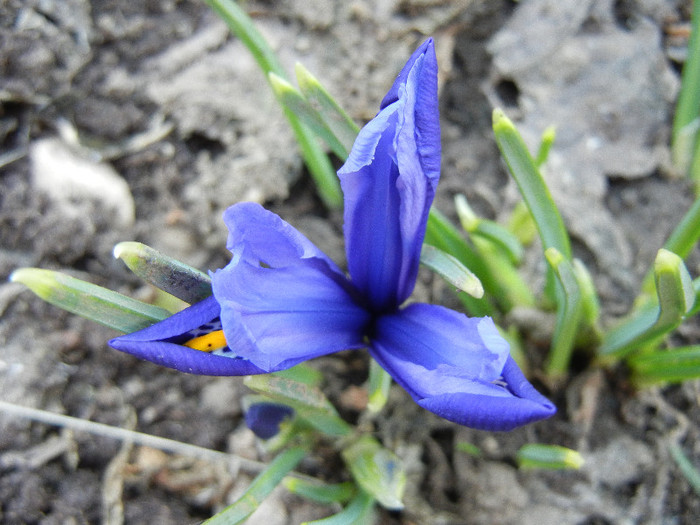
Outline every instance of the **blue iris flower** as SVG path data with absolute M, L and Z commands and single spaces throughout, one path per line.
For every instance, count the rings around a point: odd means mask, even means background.
M 533 388 L 509 355 L 509 347 L 490 318 L 471 318 L 442 306 L 417 303 L 404 306 L 415 285 L 428 215 L 439 177 L 441 152 L 437 89 L 437 63 L 432 39 L 427 41 L 412 55 L 381 104 L 379 113 L 361 130 L 345 165 L 338 171 L 345 200 L 344 227 L 349 276 L 297 230 L 276 215 L 254 203 L 239 203 L 229 208 L 223 216 L 230 233 L 227 246 L 233 255 L 230 264 L 212 274 L 213 296 L 142 331 L 114 339 L 109 343 L 115 348 L 180 371 L 212 375 L 248 375 L 283 370 L 315 357 L 347 349 L 368 348 L 372 356 L 422 407 L 450 421 L 479 429 L 506 430 L 553 415 L 555 406 Z
M 254 434 L 262 439 L 270 439 L 279 433 L 280 429 L 280 424 L 286 419 L 292 418 L 295 410 L 288 406 L 276 403 L 268 402 L 260 402 L 252 404 L 245 414 L 244 418 L 247 426 L 252 430 Z

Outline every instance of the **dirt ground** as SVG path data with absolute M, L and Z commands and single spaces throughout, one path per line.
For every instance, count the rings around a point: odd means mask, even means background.
M 192 0 L 5 0 L 0 3 L 0 336 L 0 384 L 4 401 L 110 424 L 263 461 L 270 459 L 241 420 L 242 379 L 195 377 L 163 369 L 109 349 L 104 342 L 116 334 L 51 307 L 7 279 L 14 268 L 26 266 L 60 269 L 145 300 L 154 294 L 110 255 L 118 241 L 138 240 L 206 271 L 227 264 L 222 211 L 242 199 L 262 202 L 305 233 L 338 262 L 343 261 L 342 216 L 322 208 L 282 115 L 249 53 L 203 3 Z M 557 140 L 544 173 L 574 238 L 575 252 L 594 272 L 608 324 L 627 310 L 643 275 L 666 236 L 693 200 L 689 184 L 672 175 L 667 144 L 685 47 L 689 0 L 530 0 L 517 3 L 503 0 L 256 1 L 245 5 L 290 71 L 297 60 L 313 71 L 359 123 L 369 119 L 409 53 L 427 36 L 435 37 L 440 68 L 444 165 L 436 206 L 454 218 L 453 195 L 464 192 L 480 215 L 506 220 L 518 196 L 502 164 L 490 130 L 491 108 L 504 107 L 533 147 L 548 124 L 557 125 Z M 697 467 L 700 463 L 700 382 L 637 392 L 627 383 L 624 367 L 604 371 L 590 367 L 590 356 L 580 355 L 568 383 L 551 391 L 534 376 L 533 382 L 556 402 L 560 412 L 553 418 L 507 434 L 481 432 L 455 426 L 421 410 L 396 386 L 384 416 L 376 422 L 376 434 L 403 459 L 410 475 L 403 513 L 381 513 L 381 524 L 695 524 L 700 516 L 700 501 L 669 456 L 669 444 L 679 444 Z M 147 524 L 195 523 L 205 519 L 243 491 L 255 473 L 209 461 L 130 445 L 0 414 L 0 522 L 10 524 Z M 326 377 L 324 389 L 349 420 L 358 418 L 358 389 L 366 379 L 367 356 L 355 351 L 313 361 Z M 587 463 L 577 472 L 518 471 L 513 458 L 520 445 L 532 442 L 559 444 L 580 450 Z M 250 523 L 294 524 L 328 515 L 333 509 L 308 503 L 279 490 L 259 510 Z M 338 457 L 328 450 L 304 461 L 299 469 L 327 479 L 337 479 Z M 435 302 L 454 302 L 449 288 L 425 273 L 416 292 Z M 526 350 L 535 366 L 545 357 L 535 321 Z M 538 282 L 543 265 L 534 247 L 524 268 Z M 484 452 L 479 459 L 454 450 L 458 442 L 474 443 Z M 698 323 L 682 328 L 678 341 L 699 342 Z M 695 277 L 699 272 L 697 252 L 688 265 Z M 509 321 L 528 324 L 521 312 Z

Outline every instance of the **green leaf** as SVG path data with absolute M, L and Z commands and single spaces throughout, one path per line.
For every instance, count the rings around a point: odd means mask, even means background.
M 700 117 L 700 2 L 694 2 L 691 18 L 691 33 L 688 45 L 688 54 L 682 72 L 682 81 L 673 123 L 671 147 L 673 161 L 683 174 L 688 174 L 691 165 L 698 140 L 698 117 Z
M 304 523 L 301 525 L 371 525 L 375 523 L 375 517 L 373 512 L 374 504 L 374 499 L 360 489 L 356 495 L 346 508 L 341 511 L 341 512 L 327 518 Z
M 686 314 L 693 307 L 695 300 L 695 293 L 692 279 L 681 257 L 665 249 L 660 249 L 655 260 L 655 282 L 661 310 L 658 323 L 668 326 L 677 326 L 682 321 Z
M 365 491 L 387 509 L 398 510 L 403 508 L 402 499 L 406 481 L 406 475 L 399 459 L 392 452 L 385 448 L 375 439 L 368 435 L 364 435 L 342 451 L 343 458 L 355 480 Z
M 574 273 L 580 289 L 583 308 L 583 321 L 589 326 L 597 330 L 597 326 L 600 314 L 600 304 L 599 299 L 592 276 L 582 261 L 578 259 L 574 259 L 573 264 Z
M 481 457 L 482 453 L 478 446 L 468 442 L 460 441 L 455 444 L 455 449 L 460 452 L 466 453 L 474 457 Z
M 342 436 L 349 435 L 353 428 L 340 418 L 333 406 L 318 388 L 284 378 L 271 375 L 248 376 L 243 383 L 251 389 L 267 396 L 273 400 L 289 406 L 295 409 L 298 415 L 315 428 L 320 431 L 333 436 Z
M 290 471 L 294 469 L 306 454 L 306 450 L 302 448 L 292 448 L 278 455 L 270 464 L 267 469 L 256 477 L 243 495 L 237 501 L 206 521 L 204 525 L 233 525 L 243 523 L 260 505 Z
M 451 255 L 477 275 L 487 293 L 494 296 L 493 290 L 498 290 L 498 285 L 487 266 L 474 249 L 462 236 L 457 228 L 452 225 L 436 208 L 431 208 L 424 242 L 437 248 Z M 485 299 L 477 299 L 460 292 L 459 297 L 471 315 L 478 316 L 494 316 L 496 312 L 492 304 Z
M 582 296 L 577 278 L 573 267 L 556 248 L 548 248 L 545 252 L 545 257 L 552 268 L 563 290 L 562 299 L 557 305 L 557 321 L 546 370 L 547 375 L 554 378 L 565 376 L 568 371 L 569 364 L 583 312 Z
M 493 114 L 493 128 L 497 144 L 506 163 L 534 220 L 542 242 L 543 249 L 556 248 L 569 262 L 572 258 L 570 240 L 562 219 L 542 176 L 539 171 L 522 138 L 513 124 L 500 109 L 494 109 Z M 559 292 L 555 289 L 553 273 L 548 270 L 545 290 L 546 296 L 550 302 L 556 302 Z
M 375 414 L 380 412 L 387 402 L 392 381 L 391 377 L 373 358 L 370 361 L 369 383 L 368 402 L 367 408 L 370 412 Z
M 10 277 L 11 281 L 24 284 L 43 300 L 70 312 L 123 333 L 131 333 L 147 327 L 172 315 L 172 313 L 161 308 L 141 302 L 121 294 L 55 271 L 33 268 L 22 268 L 14 271 Z
M 536 444 L 526 444 L 521 447 L 516 456 L 519 468 L 524 469 L 528 469 L 535 468 L 553 470 L 570 469 L 578 469 L 583 465 L 584 461 L 579 452 L 563 447 L 554 445 Z
M 315 134 L 306 126 L 290 111 L 285 106 L 284 111 L 299 144 L 302 155 L 316 184 L 320 197 L 329 208 L 336 209 L 342 207 L 343 200 L 339 182 L 330 160 L 317 142 Z M 274 52 L 248 15 L 232 0 L 205 0 L 244 44 L 248 48 L 266 77 L 272 72 L 282 79 L 288 78 Z
M 695 286 L 682 259 L 668 250 L 660 249 L 657 255 L 654 267 L 657 297 L 657 301 L 648 303 L 636 309 L 632 316 L 605 334 L 599 352 L 601 356 L 621 357 L 635 350 L 656 345 L 669 333 L 677 328 L 689 312 L 692 312 L 696 297 Z
M 693 287 L 695 294 L 695 303 L 693 307 L 687 314 L 686 317 L 691 317 L 695 315 L 700 312 L 700 278 L 696 278 L 693 282 Z
M 319 386 L 323 379 L 323 374 L 319 371 L 306 363 L 301 363 L 291 368 L 284 370 L 271 373 L 275 376 L 280 377 L 305 384 L 314 387 Z
M 301 64 L 297 62 L 295 69 L 298 84 L 302 93 L 311 106 L 316 110 L 327 127 L 344 146 L 346 151 L 350 151 L 360 129 L 314 76 Z
M 667 250 L 676 254 L 684 259 L 688 256 L 700 238 L 700 198 L 698 198 L 681 220 L 669 237 L 663 247 Z M 654 295 L 654 274 L 652 269 L 645 277 L 642 287 L 642 294 L 647 295 Z
M 516 128 L 500 109 L 495 109 L 493 113 L 493 128 L 498 146 L 519 188 L 525 202 L 533 217 L 541 237 L 544 249 L 554 247 L 569 261 L 572 256 L 569 238 L 560 214 L 542 177 L 523 140 Z
M 687 380 L 700 378 L 700 345 L 696 345 L 666 350 L 661 350 L 651 353 L 631 357 L 628 361 L 632 374 L 633 380 L 638 386 L 643 387 L 654 384 L 679 383 Z
M 328 128 L 319 114 L 296 88 L 288 82 L 274 73 L 269 73 L 268 77 L 273 90 L 279 101 L 312 131 L 324 141 L 339 158 L 343 159 L 347 158 L 349 151 L 345 147 L 337 138 L 333 132 Z
M 526 246 L 531 244 L 537 235 L 537 228 L 532 217 L 532 215 L 524 202 L 520 201 L 515 207 L 512 212 L 508 224 L 508 228 L 516 237 L 522 245 Z
M 478 299 L 484 296 L 484 290 L 482 285 L 478 278 L 456 258 L 441 250 L 428 244 L 423 244 L 421 252 L 420 262 L 424 265 L 440 275 L 448 282 L 456 287 L 460 290 Z
M 476 252 L 488 269 L 489 274 L 497 281 L 497 289 L 490 290 L 504 312 L 508 312 L 515 306 L 534 306 L 535 298 L 530 288 L 520 274 L 515 265 L 519 263 L 522 257 L 522 246 L 514 235 L 496 222 L 478 217 L 473 211 L 463 195 L 456 195 L 455 200 L 456 210 L 463 228 L 468 232 Z
M 114 247 L 114 257 L 122 260 L 133 273 L 147 282 L 164 291 L 190 304 L 199 302 L 212 295 L 211 280 L 205 273 L 163 254 L 148 246 L 137 242 L 121 242 Z
M 555 140 L 556 134 L 556 130 L 555 126 L 550 126 L 543 131 L 542 139 L 537 154 L 535 158 L 535 164 L 538 168 L 545 164 L 547 160 L 552 146 Z
M 287 477 L 283 479 L 283 484 L 287 490 L 297 495 L 315 502 L 324 504 L 339 503 L 343 503 L 349 501 L 357 492 L 354 483 L 350 482 L 346 482 L 334 484 L 330 484 L 319 481 L 314 481 L 292 477 Z
M 670 444 L 669 449 L 672 457 L 678 466 L 684 476 L 698 496 L 700 496 L 700 471 L 694 467 L 688 458 L 677 444 Z
M 483 238 L 498 246 L 507 256 L 512 265 L 517 265 L 521 262 L 523 255 L 523 247 L 516 236 L 498 223 L 487 219 L 479 218 L 471 208 L 465 196 L 459 193 L 455 198 L 456 211 L 462 226 L 470 235 Z

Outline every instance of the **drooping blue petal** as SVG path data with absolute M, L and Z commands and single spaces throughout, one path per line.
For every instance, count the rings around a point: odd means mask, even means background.
M 212 274 L 213 293 L 221 307 L 221 319 L 226 339 L 238 354 L 268 372 L 284 369 L 314 357 L 346 349 L 361 347 L 369 315 L 357 302 L 353 287 L 337 266 L 300 233 L 276 215 L 253 203 L 242 203 L 231 207 L 226 211 L 224 219 L 230 231 L 228 247 L 233 253 L 232 261 L 224 268 Z
M 371 348 L 372 355 L 413 398 L 419 405 L 448 420 L 474 428 L 488 430 L 508 430 L 553 415 L 556 410 L 552 403 L 536 391 L 524 377 L 510 356 L 507 342 L 502 338 L 489 318 L 470 318 L 440 306 L 421 304 L 413 304 L 395 314 L 383 316 L 376 321 Z
M 184 372 L 203 375 L 224 376 L 250 375 L 264 372 L 250 362 L 236 356 L 235 352 L 227 348 L 220 351 L 215 354 L 194 349 L 182 344 L 191 339 L 198 328 L 213 322 L 218 322 L 220 309 L 214 297 L 210 297 L 168 318 L 145 329 L 113 339 L 108 344 L 114 348 L 148 361 Z
M 428 214 L 439 178 L 440 156 L 440 135 L 437 102 L 437 67 L 433 43 L 430 39 L 415 53 L 387 96 L 391 100 L 360 132 L 345 165 L 338 171 L 345 200 L 345 232 L 347 259 L 352 280 L 374 312 L 386 312 L 396 308 L 411 295 L 415 283 Z
M 256 435 L 262 439 L 269 439 L 275 436 L 279 431 L 280 423 L 285 419 L 293 416 L 294 411 L 291 407 L 277 403 L 265 402 L 253 404 L 245 414 L 245 420 L 246 424 Z

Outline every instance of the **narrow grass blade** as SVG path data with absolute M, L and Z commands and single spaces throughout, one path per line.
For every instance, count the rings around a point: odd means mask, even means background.
M 698 197 L 691 207 L 673 231 L 664 245 L 663 248 L 676 254 L 684 259 L 688 256 L 700 238 L 700 199 Z M 649 295 L 654 295 L 654 274 L 652 269 L 645 277 L 642 286 L 642 294 Z
M 567 374 L 571 357 L 583 312 L 582 296 L 573 266 L 556 248 L 548 248 L 545 252 L 545 256 L 561 286 L 563 293 L 563 299 L 557 306 L 557 321 L 546 370 L 548 376 L 554 378 L 561 378 Z
M 318 113 L 326 125 L 342 144 L 349 153 L 360 129 L 321 84 L 302 64 L 296 63 L 295 70 L 298 84 L 301 91 L 309 103 Z
M 375 414 L 380 412 L 387 402 L 392 382 L 391 376 L 373 359 L 370 360 L 368 403 L 367 408 L 370 412 Z
M 520 201 L 513 210 L 508 223 L 508 230 L 513 233 L 523 246 L 527 246 L 531 244 L 537 235 L 537 228 L 532 217 L 532 215 L 524 202 Z
M 298 478 L 286 477 L 282 482 L 286 489 L 297 495 L 315 502 L 324 504 L 339 503 L 344 503 L 353 498 L 357 491 L 353 482 L 346 482 L 334 484 L 330 484 L 319 481 L 317 482 Z
M 114 247 L 114 257 L 122 260 L 133 273 L 158 288 L 190 304 L 199 302 L 212 295 L 211 280 L 208 275 L 183 263 L 163 254 L 148 246 L 137 242 L 121 242 Z
M 364 435 L 342 451 L 342 456 L 358 485 L 387 509 L 398 510 L 403 508 L 402 499 L 406 481 L 406 475 L 400 461 L 392 452 L 385 448 L 375 439 L 368 435 Z
M 672 156 L 674 164 L 686 175 L 692 163 L 698 135 L 698 119 L 700 115 L 700 2 L 694 2 L 691 18 L 691 32 L 688 47 L 688 55 L 682 71 L 681 90 L 678 99 L 672 130 Z
M 487 294 L 494 295 L 499 291 L 497 282 L 484 262 L 479 256 L 472 246 L 470 246 L 457 229 L 436 209 L 432 207 L 429 217 L 424 242 L 438 248 L 454 257 L 477 275 Z M 477 299 L 460 292 L 459 297 L 471 315 L 478 316 L 490 315 L 494 316 L 496 312 L 492 304 L 486 299 Z
M 204 525 L 233 525 L 243 523 L 260 505 L 290 471 L 294 469 L 306 454 L 306 450 L 302 448 L 292 448 L 278 455 L 270 464 L 267 469 L 256 477 L 243 495 L 237 501 L 206 521 Z
M 681 323 L 688 313 L 692 312 L 696 297 L 695 283 L 691 279 L 687 269 L 679 256 L 662 248 L 658 253 L 655 262 L 655 275 L 657 302 L 651 302 L 641 307 L 627 320 L 617 327 L 605 334 L 599 352 L 601 356 L 621 357 L 639 348 L 656 344 Z
M 653 384 L 678 383 L 688 380 L 700 378 L 700 345 L 694 345 L 655 352 L 631 357 L 627 362 L 632 372 L 633 381 L 640 387 L 645 387 Z
M 478 299 L 482 298 L 484 294 L 484 289 L 479 279 L 466 267 L 456 258 L 441 250 L 428 244 L 423 244 L 421 252 L 420 262 L 424 265 L 440 275 L 448 282 L 456 287 L 460 290 Z
M 573 469 L 578 469 L 585 463 L 579 452 L 561 446 L 540 444 L 526 444 L 521 447 L 516 456 L 519 468 L 524 469 L 530 469 L 535 468 L 552 470 Z
M 600 302 L 593 278 L 583 262 L 578 259 L 573 259 L 573 266 L 574 274 L 578 283 L 581 295 L 582 311 L 581 322 L 577 339 L 577 343 L 584 347 L 591 348 L 599 346 L 602 337 L 602 333 L 599 322 L 600 314 Z
M 296 137 L 305 161 L 316 184 L 320 196 L 328 207 L 336 209 L 342 207 L 342 195 L 336 174 L 330 161 L 318 142 L 314 133 L 307 127 L 288 109 L 284 107 L 284 112 Z M 284 79 L 288 78 L 274 52 L 246 13 L 238 6 L 234 0 L 205 0 L 226 23 L 234 34 L 246 45 L 262 70 L 266 77 L 271 72 Z
M 11 281 L 24 284 L 43 300 L 70 312 L 123 333 L 130 333 L 147 327 L 172 315 L 166 310 L 131 298 L 121 294 L 55 271 L 33 268 L 22 268 L 14 271 L 10 277 Z
M 309 386 L 302 383 L 271 375 L 257 375 L 248 377 L 243 382 L 252 390 L 262 394 L 277 402 L 287 405 L 295 409 L 298 415 L 319 431 L 334 436 L 344 436 L 350 434 L 353 428 L 340 418 L 333 406 L 318 388 Z
M 455 445 L 455 450 L 461 452 L 462 452 L 474 457 L 481 457 L 482 453 L 478 446 L 471 443 L 462 441 L 458 441 Z
M 500 109 L 495 109 L 493 113 L 493 128 L 498 146 L 519 188 L 524 200 L 530 211 L 536 224 L 545 249 L 552 247 L 556 248 L 569 262 L 572 256 L 571 252 L 570 241 L 560 214 L 542 177 L 523 140 L 516 128 Z
M 540 172 L 515 126 L 500 109 L 494 109 L 493 114 L 493 128 L 497 144 L 506 163 L 534 220 L 544 249 L 555 248 L 563 255 L 566 260 L 571 261 L 572 256 L 570 240 L 562 219 Z M 551 303 L 556 304 L 561 301 L 561 290 L 556 288 L 555 281 L 552 271 L 548 271 L 545 288 L 545 297 Z
M 304 523 L 301 525 L 372 525 L 375 523 L 374 508 L 374 499 L 364 492 L 360 490 L 350 503 L 341 512 L 327 518 Z
M 487 265 L 490 273 L 498 282 L 498 290 L 495 294 L 495 299 L 503 312 L 508 312 L 515 306 L 535 307 L 536 301 L 535 297 L 530 287 L 518 270 L 509 260 L 507 256 L 500 247 L 487 239 L 479 236 L 472 236 L 471 239 L 478 254 Z
M 688 458 L 682 450 L 680 446 L 673 444 L 669 446 L 669 448 L 671 455 L 684 476 L 698 496 L 700 496 L 700 471 L 694 467 Z
M 695 315 L 700 312 L 700 277 L 693 280 L 693 287 L 695 294 L 695 303 L 693 307 L 687 314 L 687 317 L 691 317 Z
M 349 152 L 336 136 L 326 125 L 323 119 L 302 94 L 302 93 L 287 81 L 274 73 L 269 73 L 268 78 L 272 88 L 279 101 L 312 131 L 323 140 L 338 157 L 342 159 L 347 158 Z
M 513 265 L 517 265 L 521 262 L 523 255 L 523 247 L 517 237 L 507 229 L 494 221 L 478 217 L 472 209 L 464 195 L 458 194 L 454 198 L 456 211 L 463 229 L 468 232 L 471 236 L 477 236 L 485 239 L 495 244 L 507 255 L 509 260 Z
M 515 306 L 534 306 L 535 298 L 529 286 L 522 277 L 516 266 L 520 263 L 523 255 L 523 248 L 516 236 L 508 230 L 496 222 L 478 217 L 469 205 L 465 195 L 458 194 L 455 198 L 456 210 L 462 226 L 469 236 L 479 257 L 489 269 L 489 273 L 498 283 L 498 290 L 491 290 L 503 311 L 508 312 Z
M 535 164 L 538 168 L 545 164 L 547 160 L 552 146 L 555 140 L 556 134 L 556 128 L 553 126 L 549 126 L 543 133 L 541 142 L 536 156 L 534 160 Z

